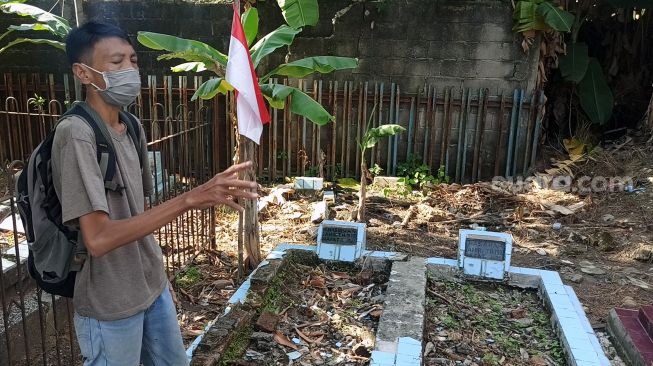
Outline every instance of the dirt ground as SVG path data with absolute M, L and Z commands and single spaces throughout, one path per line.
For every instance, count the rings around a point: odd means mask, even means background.
M 367 248 L 408 253 L 416 256 L 456 258 L 458 229 L 484 227 L 489 230 L 509 232 L 514 236 L 513 265 L 559 271 L 565 283 L 574 288 L 594 326 L 599 330 L 604 329 L 607 312 L 614 307 L 635 307 L 653 303 L 653 267 L 651 251 L 653 199 L 653 150 L 650 146 L 636 145 L 631 141 L 616 148 L 607 148 L 574 165 L 572 173 L 576 179 L 582 176 L 632 176 L 636 191 L 594 192 L 583 194 L 547 189 L 536 189 L 515 195 L 506 184 L 481 183 L 470 185 L 439 185 L 424 194 L 403 196 L 399 194 L 384 195 L 382 190 L 373 188 L 368 198 L 367 224 Z M 316 244 L 317 224 L 311 222 L 312 204 L 321 198 L 287 191 L 284 204 L 273 200 L 261 213 L 261 241 L 264 255 L 280 243 Z M 210 282 L 219 277 L 229 282 L 228 274 L 236 274 L 235 258 L 237 245 L 236 228 L 237 216 L 228 210 L 218 214 L 218 254 L 224 258 L 230 258 L 221 275 L 209 275 Z M 211 292 L 212 310 L 207 314 L 205 306 L 202 315 L 186 315 L 186 305 L 180 311 L 188 341 L 215 314 L 222 310 L 223 303 L 239 284 L 235 279 L 217 293 Z M 347 220 L 357 201 L 355 191 L 336 187 L 336 201 L 332 217 Z M 192 311 L 207 293 L 206 282 L 200 281 L 194 287 Z M 272 187 L 260 190 L 262 195 L 270 194 Z

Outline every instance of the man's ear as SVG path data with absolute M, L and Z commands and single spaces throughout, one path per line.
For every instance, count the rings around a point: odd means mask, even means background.
M 72 71 L 75 76 L 82 84 L 87 85 L 91 83 L 92 79 L 90 74 L 90 70 L 79 63 L 75 63 L 72 67 Z

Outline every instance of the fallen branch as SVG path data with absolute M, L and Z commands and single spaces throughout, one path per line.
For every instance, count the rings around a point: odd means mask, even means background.
M 453 303 L 448 299 L 442 295 L 432 290 L 427 288 L 427 291 L 432 295 L 440 299 L 449 305 L 453 305 Z

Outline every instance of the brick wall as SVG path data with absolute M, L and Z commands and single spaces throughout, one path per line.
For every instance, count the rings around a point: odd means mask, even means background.
M 334 76 L 340 78 L 398 83 L 404 91 L 412 92 L 425 83 L 441 86 L 488 87 L 492 93 L 517 88 L 532 89 L 536 70 L 536 53 L 524 54 L 517 38 L 511 31 L 511 4 L 502 0 L 388 0 L 384 10 L 379 11 L 374 4 L 356 4 L 333 25 L 331 19 L 336 12 L 351 4 L 350 0 L 322 0 L 321 5 L 321 21 L 316 27 L 305 29 L 289 50 L 291 60 L 308 55 L 334 55 L 360 57 L 360 68 L 353 72 L 342 72 Z M 200 40 L 226 52 L 231 20 L 230 7 L 223 4 L 196 4 L 180 1 L 129 0 L 117 1 L 83 1 L 82 17 L 86 19 L 98 19 L 118 24 L 134 36 L 138 30 L 167 33 Z M 60 72 L 68 69 L 63 53 L 41 46 L 25 46 L 0 55 L 0 66 L 3 71 L 29 71 Z M 270 31 L 282 23 L 281 13 L 274 1 L 259 2 L 262 32 Z M 159 54 L 138 46 L 141 67 L 149 73 L 163 74 L 174 62 L 162 62 L 155 60 Z M 282 61 L 286 55 L 281 50 L 261 67 L 265 68 Z M 65 2 L 64 17 L 75 19 L 70 2 Z M 31 0 L 32 4 L 48 8 L 53 1 Z M 4 29 L 11 21 L 4 16 L 0 21 L 0 28 Z M 61 8 L 58 4 L 53 11 L 61 15 Z

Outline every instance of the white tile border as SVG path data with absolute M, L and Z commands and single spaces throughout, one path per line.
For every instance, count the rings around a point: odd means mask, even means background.
M 570 365 L 579 366 L 610 366 L 610 362 L 605 355 L 586 315 L 572 287 L 564 285 L 558 272 L 520 267 L 510 267 L 508 272 L 510 279 L 509 284 L 528 288 L 539 289 L 540 296 L 551 312 L 551 320 L 561 342 Z M 427 266 L 458 267 L 457 261 L 444 258 L 427 258 Z
M 554 326 L 557 331 L 570 365 L 577 366 L 610 366 L 610 362 L 605 355 L 595 334 L 572 287 L 564 285 L 558 273 L 554 271 L 540 270 L 531 268 L 515 267 L 509 267 L 509 276 L 522 283 L 523 287 L 539 289 L 542 299 L 549 308 L 552 314 L 551 319 Z M 421 345 L 415 344 L 416 340 L 407 338 L 399 338 L 398 343 L 398 350 L 396 354 L 374 350 L 370 361 L 370 366 L 419 366 L 421 358 Z M 204 335 L 217 320 L 231 311 L 231 305 L 238 303 L 243 303 L 249 291 L 252 276 L 255 270 L 230 298 L 223 314 L 217 317 L 208 324 L 203 331 L 192 343 L 186 351 L 187 357 L 190 363 L 194 351 L 200 343 Z M 316 252 L 318 247 L 298 244 L 279 244 L 256 269 L 268 265 L 268 259 L 282 259 L 287 250 L 297 249 Z M 454 259 L 433 257 L 425 259 L 427 267 L 432 266 L 440 266 L 449 267 L 453 270 L 459 270 L 458 261 Z M 392 260 L 402 259 L 406 257 L 403 253 L 375 251 L 364 251 L 363 255 L 367 256 Z M 510 285 L 520 285 L 512 281 Z

